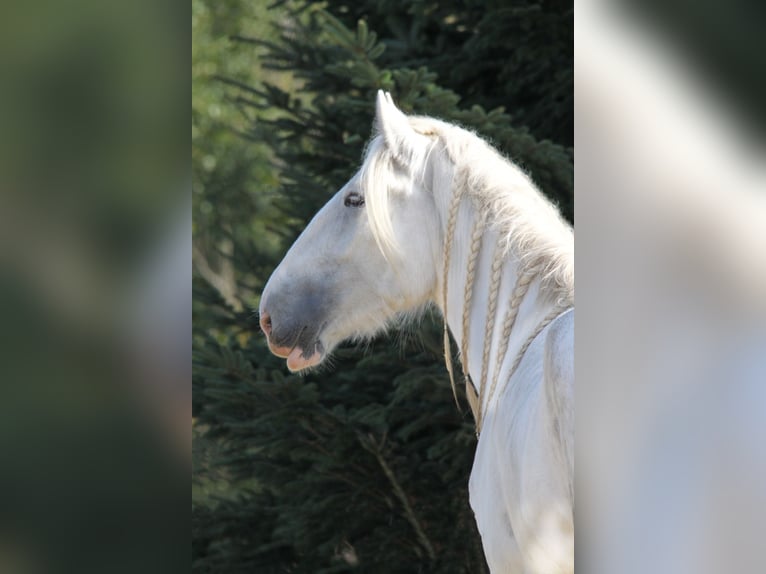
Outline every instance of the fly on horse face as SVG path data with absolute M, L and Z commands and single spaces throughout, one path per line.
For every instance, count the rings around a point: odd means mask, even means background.
M 435 304 L 445 317 L 445 343 L 448 326 L 460 349 L 466 387 L 479 438 L 469 484 L 470 500 L 492 574 L 573 572 L 574 566 L 573 499 L 574 413 L 573 330 L 574 266 L 572 229 L 524 173 L 475 134 L 436 119 L 403 115 L 387 93 L 377 92 L 375 135 L 368 146 L 362 167 L 315 216 L 268 281 L 261 299 L 260 320 L 272 353 L 285 358 L 291 372 L 318 366 L 343 339 L 370 337 L 397 319 Z M 448 349 L 445 345 L 447 366 L 454 384 Z

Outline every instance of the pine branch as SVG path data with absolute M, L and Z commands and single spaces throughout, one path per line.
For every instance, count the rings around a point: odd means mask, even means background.
M 193 262 L 201 277 L 213 287 L 217 290 L 226 303 L 232 307 L 236 312 L 240 312 L 244 306 L 238 295 L 236 283 L 234 279 L 234 271 L 231 262 L 227 259 L 223 259 L 221 263 L 221 272 L 219 273 L 213 270 L 206 257 L 200 249 L 195 246 L 193 248 Z
M 374 455 L 380 466 L 390 483 L 397 497 L 402 504 L 405 513 L 405 517 L 414 529 L 418 539 L 427 552 L 430 560 L 434 561 L 436 558 L 435 550 L 418 519 L 412 507 L 404 490 L 395 475 L 393 471 L 386 461 L 381 451 L 382 444 L 385 442 L 385 436 L 381 441 L 380 446 L 376 443 L 372 435 L 368 435 L 369 442 L 362 437 L 358 436 L 359 441 L 363 448 Z

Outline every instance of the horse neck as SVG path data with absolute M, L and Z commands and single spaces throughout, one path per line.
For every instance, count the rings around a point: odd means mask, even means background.
M 442 264 L 448 259 L 446 314 L 447 324 L 460 349 L 464 370 L 469 373 L 484 411 L 489 411 L 500 392 L 491 397 L 488 392 L 494 381 L 499 380 L 501 385 L 508 377 L 517 355 L 554 305 L 541 296 L 539 278 L 529 280 L 519 259 L 511 253 L 504 253 L 501 260 L 497 254 L 501 244 L 499 234 L 489 226 L 477 224 L 481 216 L 467 197 L 461 201 L 456 215 L 455 230 L 449 253 L 445 253 Z M 440 272 L 438 305 L 444 315 L 443 274 Z M 512 329 L 506 333 L 509 310 L 514 316 Z M 478 249 L 474 269 L 470 269 L 471 253 Z M 516 295 L 517 311 L 511 310 Z M 519 288 L 522 275 L 526 284 Z M 492 328 L 488 337 L 487 324 Z M 499 263 L 492 267 L 497 256 Z

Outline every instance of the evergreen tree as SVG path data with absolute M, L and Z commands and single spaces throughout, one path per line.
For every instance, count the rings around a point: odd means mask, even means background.
M 399 5 L 373 0 L 352 3 L 334 1 L 278 3 L 277 33 L 270 42 L 238 33 L 239 49 L 262 50 L 261 66 L 272 73 L 288 73 L 294 82 L 291 88 L 263 78 L 222 77 L 229 99 L 251 122 L 240 130 L 250 144 L 268 149 L 269 170 L 249 185 L 254 197 L 242 207 L 212 186 L 201 192 L 202 199 L 225 215 L 219 226 L 241 232 L 226 232 L 226 250 L 216 251 L 233 269 L 243 304 L 234 303 L 200 272 L 195 276 L 194 333 L 194 416 L 217 453 L 206 465 L 214 467 L 230 487 L 220 497 L 193 500 L 193 567 L 198 572 L 483 572 L 486 568 L 468 497 L 467 483 L 476 443 L 470 414 L 456 410 L 441 356 L 440 320 L 430 315 L 406 333 L 383 336 L 363 349 L 347 346 L 337 352 L 332 366 L 304 376 L 286 374 L 283 361 L 270 355 L 252 314 L 260 288 L 281 254 L 317 209 L 354 173 L 370 133 L 376 89 L 390 90 L 403 111 L 438 117 L 478 131 L 529 172 L 536 182 L 572 218 L 571 59 L 571 7 L 520 1 L 512 10 L 497 2 L 412 2 Z M 262 206 L 247 226 L 245 207 Z

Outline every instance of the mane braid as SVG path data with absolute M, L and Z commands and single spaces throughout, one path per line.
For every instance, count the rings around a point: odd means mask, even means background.
M 505 258 L 503 249 L 498 246 L 495 252 L 492 263 L 487 318 L 485 329 L 479 396 L 479 411 L 477 423 L 477 431 L 480 432 L 483 417 L 485 398 L 486 400 L 485 389 L 489 364 L 489 354 L 493 337 L 494 328 L 497 303 L 502 276 L 503 265 Z
M 488 406 L 494 394 L 499 380 L 499 376 L 505 359 L 510 339 L 510 335 L 516 320 L 522 302 L 532 282 L 539 275 L 540 266 L 528 270 L 524 273 L 520 273 L 513 291 L 506 314 L 504 318 L 502 332 L 497 353 L 494 373 L 491 385 L 489 389 L 486 401 Z M 483 420 L 483 414 L 477 421 L 477 431 L 480 432 Z M 509 380 L 515 370 L 514 368 L 506 379 Z
M 454 193 L 450 205 L 448 217 L 447 232 L 444 248 L 443 289 L 443 320 L 444 330 L 443 341 L 446 367 L 450 378 L 450 382 L 455 402 L 460 410 L 457 394 L 452 363 L 451 352 L 447 320 L 447 301 L 449 268 L 450 268 L 451 245 L 453 241 L 457 218 L 457 213 L 461 198 L 461 193 Z
M 570 304 L 565 303 L 555 305 L 551 310 L 539 324 L 535 330 L 527 339 L 520 349 L 512 366 L 509 375 L 506 380 L 509 381 L 515 372 L 529 347 L 534 340 L 548 325 L 551 322 L 572 306 Z
M 477 262 L 485 229 L 486 216 L 480 211 L 474 225 L 471 238 L 466 282 L 465 284 L 463 314 L 462 317 L 462 328 L 461 361 L 462 366 L 467 388 L 471 385 L 470 376 L 468 369 L 468 345 L 470 326 L 470 312 L 473 295 L 473 291 Z M 475 419 L 479 412 L 474 412 Z M 475 410 L 473 406 L 471 410 Z

